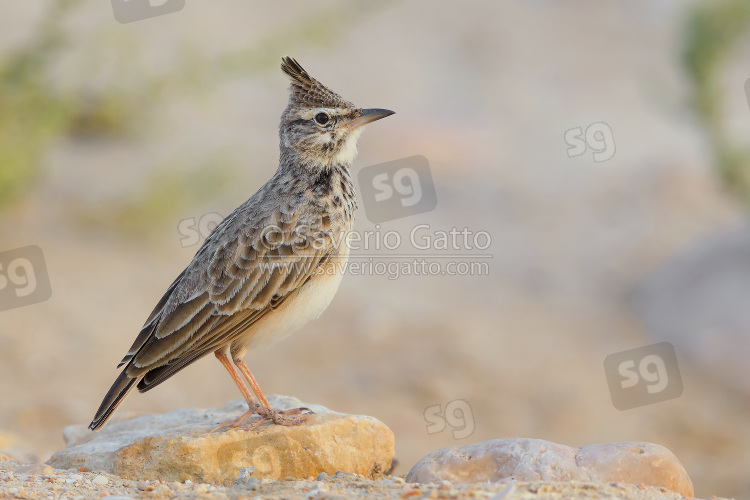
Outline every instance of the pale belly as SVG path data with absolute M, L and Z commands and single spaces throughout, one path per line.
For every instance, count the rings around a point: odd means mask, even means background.
M 244 351 L 249 347 L 255 347 L 269 344 L 285 338 L 322 314 L 331 302 L 341 282 L 348 257 L 349 249 L 345 246 L 340 255 L 329 261 L 324 272 L 312 278 L 277 308 L 257 322 L 244 334 L 232 343 L 231 348 L 232 355 L 244 355 Z

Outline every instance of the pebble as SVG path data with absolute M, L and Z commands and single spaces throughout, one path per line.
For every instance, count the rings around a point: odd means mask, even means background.
M 249 478 L 242 486 L 247 489 L 253 489 L 257 487 L 260 483 L 260 481 L 256 478 Z
M 336 478 L 356 477 L 357 477 L 357 475 L 353 473 L 349 473 L 342 471 L 337 471 L 334 475 L 333 477 Z
M 102 475 L 97 475 L 92 481 L 92 483 L 96 485 L 103 486 L 108 485 L 109 481 L 106 477 Z
M 512 494 L 515 489 L 515 481 L 513 481 L 496 494 L 492 496 L 489 500 L 502 500 L 506 498 L 511 494 Z
M 318 474 L 315 480 L 317 481 L 321 481 L 325 480 L 328 476 L 329 475 L 325 472 L 320 472 L 322 473 Z
M 136 488 L 141 491 L 153 491 L 153 487 L 149 485 L 147 481 L 140 481 L 136 483 Z
M 239 477 L 248 477 L 254 474 L 255 470 L 255 467 L 251 465 L 240 469 L 240 473 Z
M 255 470 L 255 466 L 249 466 L 240 469 L 240 473 L 238 477 L 234 481 L 235 485 L 250 489 L 256 487 L 259 483 L 258 479 L 251 477 Z

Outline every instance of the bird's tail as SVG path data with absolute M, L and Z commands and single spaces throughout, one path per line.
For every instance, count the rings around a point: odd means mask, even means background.
M 127 375 L 127 370 L 123 370 L 118 377 L 104 398 L 92 422 L 90 423 L 89 427 L 93 432 L 104 426 L 113 413 L 133 388 L 140 378 L 132 378 Z

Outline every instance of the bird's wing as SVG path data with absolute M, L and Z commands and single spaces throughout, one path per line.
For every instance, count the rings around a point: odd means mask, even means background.
M 337 233 L 328 216 L 282 208 L 253 226 L 245 225 L 235 234 L 218 235 L 203 260 L 200 251 L 177 283 L 172 286 L 160 312 L 152 316 L 140 334 L 142 342 L 130 356 L 126 370 L 133 378 L 146 376 L 139 385 L 139 390 L 146 390 L 196 359 L 215 350 L 237 338 L 253 324 L 271 311 L 320 270 L 320 265 L 336 252 Z M 226 224 L 225 230 L 233 225 Z

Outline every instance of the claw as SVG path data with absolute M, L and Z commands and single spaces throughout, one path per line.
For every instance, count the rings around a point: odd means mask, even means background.
M 254 414 L 263 415 L 263 410 L 261 406 L 256 404 L 256 405 L 240 416 L 234 419 L 224 422 L 220 424 L 215 428 L 211 430 L 211 433 L 217 432 L 217 431 L 226 427 L 229 427 L 233 429 L 241 428 L 243 423 Z
M 299 425 L 307 421 L 310 415 L 314 414 L 314 412 L 308 408 L 303 407 L 280 411 L 271 409 L 272 410 L 260 413 L 260 418 L 251 425 L 239 427 L 243 430 L 253 431 L 263 423 L 270 420 L 271 421 L 278 425 L 290 426 Z M 295 418 L 289 418 L 294 415 L 299 415 Z

